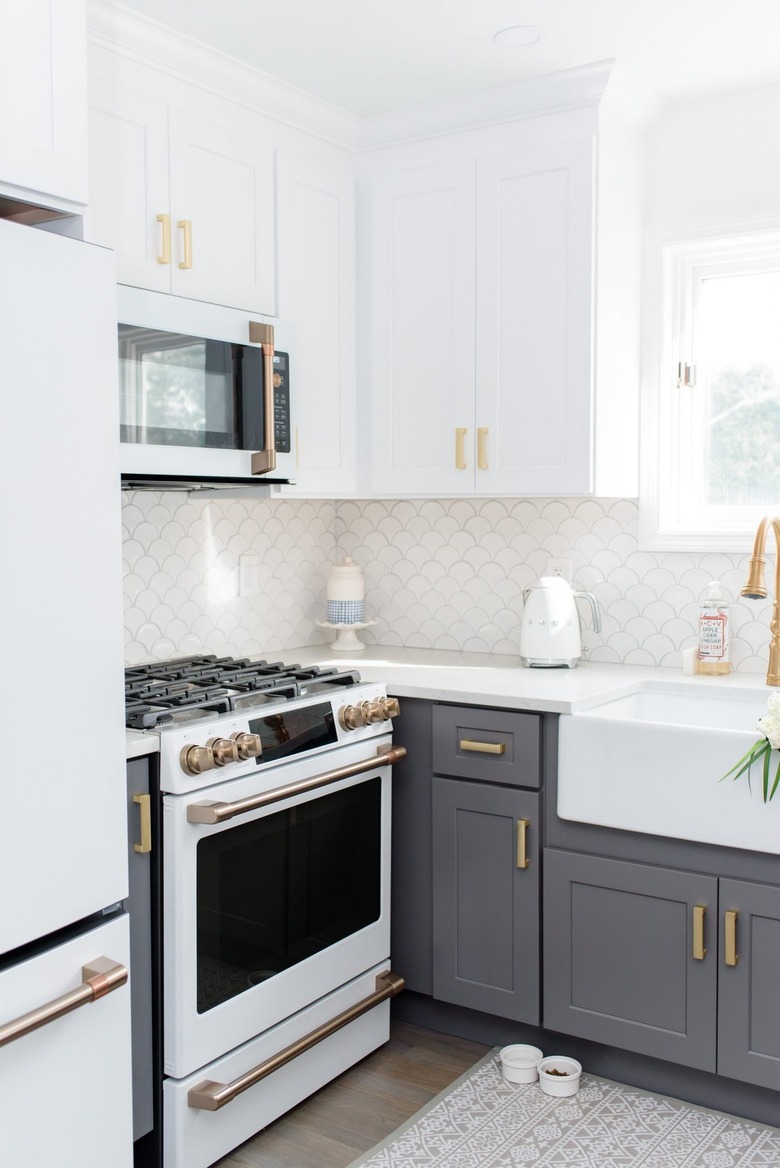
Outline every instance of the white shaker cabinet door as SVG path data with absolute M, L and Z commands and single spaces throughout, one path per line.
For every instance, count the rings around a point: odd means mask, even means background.
M 270 146 L 199 117 L 172 108 L 169 113 L 170 188 L 173 241 L 170 289 L 174 294 L 269 315 L 276 315 L 275 197 L 274 150 Z
M 0 184 L 5 190 L 12 186 L 29 197 L 43 196 L 42 201 L 87 203 L 87 137 L 86 122 L 87 100 L 86 21 L 84 0 L 26 0 L 18 4 L 8 1 L 0 5 Z
M 591 489 L 594 223 L 594 140 L 589 137 L 527 146 L 517 150 L 486 155 L 477 162 L 477 365 L 476 418 L 478 453 L 475 490 L 482 495 L 588 493 Z
M 24 1168 L 131 1168 L 133 1161 L 130 1008 L 129 982 L 0 1047 L 0 1165 Z M 82 969 L 101 957 L 129 968 L 128 917 L 121 916 L 0 973 L 0 1028 L 79 989 L 83 981 Z
M 467 159 L 382 175 L 372 181 L 371 239 L 372 273 L 371 326 L 370 330 L 372 414 L 371 482 L 373 494 L 416 494 L 424 497 L 471 493 L 474 488 L 474 410 L 475 342 L 474 273 L 475 161 Z

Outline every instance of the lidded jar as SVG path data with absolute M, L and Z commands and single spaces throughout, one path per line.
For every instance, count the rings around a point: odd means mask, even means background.
M 360 566 L 348 557 L 332 566 L 328 575 L 326 585 L 327 623 L 332 624 L 350 624 L 363 623 L 365 616 L 365 585 Z

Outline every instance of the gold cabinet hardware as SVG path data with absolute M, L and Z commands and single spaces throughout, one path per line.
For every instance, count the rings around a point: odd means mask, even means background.
M 527 818 L 522 818 L 517 820 L 516 825 L 516 867 L 519 869 L 527 869 L 530 864 L 530 860 L 527 854 L 527 834 L 530 822 Z
M 273 326 L 253 321 L 249 321 L 249 342 L 261 345 L 263 356 L 263 398 L 264 420 L 264 447 L 262 451 L 252 453 L 251 462 L 251 475 L 260 475 L 276 470 L 276 461 L 273 371 L 274 351 L 274 330 Z
M 693 942 L 692 946 L 693 952 L 693 959 L 698 960 L 704 960 L 707 951 L 704 942 L 704 930 L 706 910 L 706 906 L 702 905 L 695 905 L 693 908 Z
M 364 772 L 391 765 L 406 757 L 406 748 L 398 746 L 379 747 L 377 755 L 324 773 L 309 779 L 292 782 L 263 793 L 230 803 L 216 801 L 195 803 L 187 805 L 186 818 L 189 823 L 204 824 L 218 824 L 240 815 L 248 813 L 299 794 L 305 793 Z
M 467 751 L 499 755 L 503 755 L 506 750 L 506 744 L 502 742 L 493 743 L 466 739 L 459 740 L 459 749 Z
M 151 853 L 151 798 L 149 794 L 141 794 L 137 793 L 132 796 L 133 803 L 138 805 L 140 810 L 140 842 L 133 845 L 134 851 L 141 854 Z
M 162 227 L 162 254 L 157 255 L 157 263 L 165 265 L 170 264 L 171 260 L 171 222 L 169 214 L 158 214 L 155 219 Z
M 736 946 L 737 941 L 736 930 L 737 932 L 738 911 L 734 910 L 725 911 L 724 922 L 724 954 L 725 964 L 729 966 L 737 966 L 739 959 Z
M 479 469 L 484 471 L 489 469 L 487 448 L 488 436 L 488 428 L 477 428 L 477 464 Z
M 467 466 L 465 458 L 465 440 L 467 432 L 467 428 L 456 428 L 455 433 L 455 468 L 459 470 L 466 470 Z
M 192 224 L 190 220 L 185 219 L 177 221 L 177 227 L 183 231 L 183 238 L 184 260 L 179 262 L 179 268 L 183 270 L 192 268 Z
M 217 1111 L 263 1079 L 370 1010 L 403 990 L 405 984 L 404 979 L 387 969 L 376 976 L 375 991 L 230 1083 L 224 1084 L 207 1080 L 190 1089 L 187 1096 L 189 1108 L 212 1111 Z
M 128 978 L 128 971 L 124 966 L 106 957 L 99 957 L 81 968 L 82 984 L 77 988 L 5 1024 L 0 1026 L 0 1047 L 16 1040 L 82 1006 L 93 1002 L 125 984 Z

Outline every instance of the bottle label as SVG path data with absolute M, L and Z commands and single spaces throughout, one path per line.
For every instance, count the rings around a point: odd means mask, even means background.
M 699 660 L 728 660 L 728 637 L 727 633 L 728 619 L 728 614 L 725 609 L 714 607 L 708 607 L 702 609 L 699 621 Z

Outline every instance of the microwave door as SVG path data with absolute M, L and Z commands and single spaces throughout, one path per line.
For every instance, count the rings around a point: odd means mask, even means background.
M 249 342 L 261 344 L 263 359 L 263 397 L 264 447 L 262 451 L 252 453 L 251 462 L 251 474 L 260 476 L 276 470 L 275 422 L 274 401 L 274 326 L 249 321 Z

